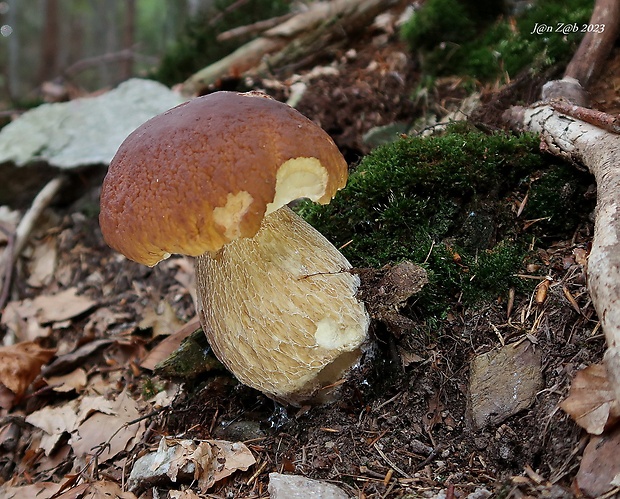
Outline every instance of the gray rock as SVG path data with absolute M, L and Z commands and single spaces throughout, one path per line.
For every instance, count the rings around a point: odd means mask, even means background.
M 363 141 L 371 147 L 375 147 L 396 141 L 399 138 L 400 134 L 405 134 L 410 130 L 410 126 L 408 124 L 399 122 L 386 125 L 374 127 L 367 131 L 363 136 Z
M 0 163 L 10 162 L 18 166 L 41 161 L 63 169 L 96 164 L 108 164 L 124 139 L 136 128 L 152 117 L 186 100 L 162 84 L 150 80 L 130 79 L 112 90 L 96 97 L 82 98 L 63 103 L 44 104 L 25 113 L 0 131 Z
M 335 485 L 316 480 L 309 479 L 298 475 L 288 475 L 277 473 L 269 473 L 269 481 L 268 490 L 271 499 L 305 499 L 309 498 L 318 499 L 348 499 L 349 497 L 344 491 Z
M 135 491 L 141 488 L 146 488 L 153 485 L 174 481 L 184 482 L 192 479 L 196 469 L 196 463 L 189 460 L 185 461 L 180 469 L 176 471 L 175 480 L 171 480 L 170 475 L 171 467 L 177 454 L 177 449 L 174 445 L 166 446 L 160 445 L 159 449 L 155 452 L 149 453 L 137 459 L 132 468 L 128 482 L 128 486 L 129 490 Z
M 563 98 L 576 105 L 584 107 L 589 107 L 590 103 L 588 94 L 577 79 L 570 77 L 564 77 L 563 79 L 550 81 L 544 84 L 542 91 L 542 99 L 546 101 L 553 99 Z
M 468 399 L 468 418 L 472 426 L 477 429 L 490 425 L 496 425 L 512 415 L 530 406 L 533 402 L 542 385 L 541 360 L 541 351 L 528 341 L 517 344 L 507 345 L 496 351 L 489 352 L 478 356 L 471 362 Z
M 149 487 L 159 485 L 168 485 L 172 483 L 195 483 L 199 490 L 203 492 L 209 489 L 212 485 L 239 470 L 245 471 L 256 462 L 251 452 L 243 443 L 218 440 L 184 440 L 171 437 L 163 437 L 156 451 L 146 454 L 134 462 L 127 484 L 130 491 L 144 490 Z
M 467 499 L 486 499 L 490 497 L 491 497 L 492 493 L 488 490 L 484 488 L 476 488 L 474 492 L 468 494 Z

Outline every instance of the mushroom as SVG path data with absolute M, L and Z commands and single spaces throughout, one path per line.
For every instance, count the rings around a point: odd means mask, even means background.
M 359 360 L 368 336 L 369 315 L 356 296 L 360 281 L 343 255 L 322 235 L 286 206 L 291 201 L 302 197 L 325 204 L 347 183 L 347 164 L 331 138 L 321 128 L 289 106 L 259 93 L 218 92 L 186 102 L 149 120 L 127 137 L 111 162 L 102 186 L 100 224 L 106 243 L 132 260 L 151 266 L 175 253 L 196 256 L 198 311 L 202 327 L 216 356 L 241 382 L 277 400 L 294 405 L 322 403 L 332 399 L 339 382 Z

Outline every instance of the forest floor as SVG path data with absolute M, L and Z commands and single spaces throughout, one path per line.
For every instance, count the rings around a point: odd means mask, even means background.
M 539 274 L 552 278 L 544 304 L 532 305 L 533 295 L 517 295 L 509 315 L 506 302 L 497 301 L 475 309 L 465 309 L 456 302 L 439 337 L 393 337 L 379 327 L 374 328 L 379 345 L 375 358 L 364 363 L 344 387 L 341 399 L 329 406 L 284 410 L 259 393 L 239 384 L 227 372 L 209 373 L 181 383 L 155 376 L 143 366 L 162 339 L 195 318 L 192 260 L 175 256 L 152 269 L 130 262 L 106 246 L 96 223 L 98 190 L 95 186 L 70 205 L 52 207 L 33 235 L 26 256 L 17 265 L 12 294 L 3 315 L 2 328 L 21 341 L 35 341 L 44 360 L 42 373 L 20 401 L 3 392 L 3 406 L 14 406 L 0 418 L 0 477 L 3 497 L 81 497 L 89 483 L 125 485 L 136 458 L 157 447 L 162 436 L 190 439 L 219 439 L 245 442 L 257 462 L 246 471 L 240 470 L 218 480 L 202 497 L 266 497 L 269 472 L 298 474 L 336 484 L 352 497 L 374 499 L 392 497 L 476 497 L 572 497 L 579 494 L 573 484 L 588 437 L 557 405 L 567 396 L 572 377 L 579 369 L 601 361 L 605 343 L 585 287 L 584 253 L 592 240 L 593 224 L 585 222 L 538 249 Z M 420 77 L 404 46 L 393 39 L 376 44 L 370 39 L 325 55 L 325 61 L 315 61 L 318 75 L 311 80 L 297 108 L 331 134 L 352 165 L 371 149 L 362 138 L 370 128 L 399 121 L 410 122 L 433 113 L 440 117 L 456 109 L 468 94 L 459 78 L 445 78 L 414 100 Z M 532 404 L 498 424 L 474 430 L 467 420 L 468 376 L 472 359 L 507 343 L 526 342 L 542 357 L 542 384 Z M 513 103 L 534 102 L 544 81 L 524 76 L 506 87 L 482 89 L 481 106 L 471 120 L 492 129 L 498 126 L 499 111 Z M 591 92 L 595 107 L 616 114 L 620 111 L 620 51 L 616 51 Z M 287 81 L 255 79 L 253 86 L 286 98 Z M 162 493 L 181 486 L 170 483 L 155 486 Z M 151 487 L 135 494 L 155 498 Z M 328 71 L 317 70 L 333 59 Z M 576 303 L 567 301 L 566 288 Z M 298 68 L 300 76 L 311 70 Z

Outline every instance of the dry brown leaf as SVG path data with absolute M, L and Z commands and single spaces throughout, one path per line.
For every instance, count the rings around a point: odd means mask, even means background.
M 402 366 L 407 367 L 414 363 L 419 363 L 424 361 L 424 358 L 412 352 L 406 350 L 402 348 L 398 350 Z
M 29 273 L 29 277 L 27 281 L 28 285 L 32 287 L 41 287 L 50 283 L 53 277 L 57 261 L 56 239 L 49 238 L 36 245 L 28 263 Z
M 69 442 L 75 453 L 79 457 L 96 452 L 101 446 L 106 445 L 98 458 L 100 462 L 105 462 L 127 448 L 132 439 L 136 440 L 140 438 L 145 429 L 144 420 L 138 421 L 141 414 L 138 402 L 130 397 L 127 392 L 121 392 L 115 400 L 108 400 L 104 397 L 84 397 L 78 415 L 78 425 L 73 433 Z
M 107 331 L 110 326 L 130 321 L 132 319 L 132 315 L 126 312 L 117 312 L 105 307 L 101 307 L 91 314 L 87 323 L 84 327 L 84 332 L 87 334 L 92 334 L 96 336 Z
M 589 433 L 598 435 L 618 421 L 618 415 L 612 411 L 615 400 L 613 392 L 608 381 L 605 366 L 601 364 L 594 364 L 578 372 L 572 382 L 569 395 L 559 406 L 572 417 L 575 422 Z
M 11 487 L 6 484 L 0 488 L 0 497 L 7 499 L 49 499 L 57 493 L 60 488 L 60 484 L 48 482 L 39 482 L 27 486 Z
M 58 358 L 45 369 L 44 376 L 51 376 L 57 373 L 64 373 L 74 369 L 84 364 L 85 360 L 99 349 L 111 344 L 115 341 L 111 339 L 99 339 L 86 343 L 75 350 L 69 353 L 62 355 L 59 354 Z
M 184 481 L 197 481 L 200 489 L 203 493 L 219 481 L 239 470 L 246 470 L 256 462 L 250 450 L 243 443 L 218 440 L 181 440 L 168 437 L 163 437 L 157 450 L 140 458 L 134 465 L 128 483 L 130 490 L 136 490 L 148 484 L 160 483 L 166 479 L 173 483 Z
M 117 483 L 109 481 L 102 480 L 90 483 L 82 484 L 61 494 L 57 499 L 136 499 L 136 497 L 133 493 L 123 491 Z
M 77 294 L 77 288 L 73 287 L 53 295 L 41 295 L 35 298 L 32 304 L 37 313 L 37 317 L 41 325 L 42 324 L 64 321 L 73 318 L 86 312 L 95 306 L 96 302 L 86 297 Z
M 616 428 L 602 436 L 592 436 L 583 453 L 579 470 L 576 477 L 576 481 L 580 491 L 588 497 L 617 497 L 617 495 L 604 495 L 620 485 L 617 481 L 620 477 L 620 461 L 618 457 L 620 450 L 620 428 Z
M 194 304 L 197 304 L 196 293 L 196 289 L 194 265 L 193 258 L 184 256 L 180 257 L 171 258 L 162 263 L 167 267 L 164 268 L 176 269 L 175 280 L 180 283 L 184 290 L 190 293 Z
M 146 354 L 146 348 L 143 341 L 138 337 L 129 337 L 127 338 L 119 338 L 111 345 L 105 349 L 104 354 L 106 364 L 110 366 L 131 366 L 137 364 Z
M 219 449 L 218 455 L 218 459 L 212 462 L 214 466 L 213 477 L 214 483 L 230 475 L 236 471 L 241 470 L 245 471 L 256 462 L 254 457 L 251 452 L 244 444 L 236 442 L 232 442 L 221 440 L 213 440 L 210 442 Z
M 61 406 L 55 407 L 45 407 L 32 413 L 26 417 L 26 422 L 43 430 L 44 434 L 41 440 L 40 447 L 45 451 L 45 455 L 48 456 L 53 452 L 64 433 L 71 433 L 75 428 L 77 422 L 76 403 L 72 401 Z
M 588 252 L 586 249 L 580 248 L 577 248 L 573 249 L 573 254 L 575 258 L 576 263 L 583 267 L 584 269 L 587 268 L 587 264 Z
M 0 384 L 0 408 L 8 409 L 12 407 L 15 400 L 15 394 L 7 388 Z
M 85 370 L 81 368 L 79 368 L 67 374 L 60 376 L 54 376 L 44 379 L 47 383 L 54 391 L 62 393 L 74 390 L 78 392 L 82 391 L 87 385 L 87 374 Z
M 63 484 L 63 488 L 70 487 L 64 492 L 56 498 L 53 499 L 82 499 L 83 492 L 89 488 L 89 483 L 82 483 L 75 486 L 77 480 L 77 476 L 73 475 L 68 481 Z
M 29 299 L 21 301 L 12 301 L 7 304 L 4 310 L 0 324 L 5 325 L 18 341 L 33 341 L 39 337 L 47 337 L 51 332 L 51 328 L 41 326 L 36 317 L 36 311 L 33 305 L 33 300 Z
M 33 463 L 33 472 L 42 474 L 38 476 L 45 476 L 44 474 L 49 471 L 47 470 L 56 469 L 69 461 L 72 450 L 67 443 L 57 445 L 55 450 L 54 450 L 49 457 L 44 454 L 37 454 L 36 462 Z
M 174 401 L 182 391 L 182 388 L 180 384 L 171 383 L 167 383 L 165 390 L 160 391 L 151 398 L 147 400 L 151 405 L 153 409 L 158 410 L 166 407 L 170 407 Z
M 77 423 L 80 424 L 90 417 L 92 415 L 99 412 L 109 415 L 115 415 L 115 407 L 114 409 L 115 402 L 114 400 L 110 400 L 103 396 L 97 395 L 86 395 L 80 398 L 80 404 L 78 414 L 78 419 Z
M 145 369 L 153 370 L 158 363 L 166 359 L 179 347 L 183 340 L 190 335 L 200 327 L 199 317 L 196 317 L 159 343 L 144 359 L 141 363 L 140 366 Z
M 194 472 L 193 480 L 198 480 L 201 490 L 205 490 L 211 485 L 212 473 L 205 476 L 204 472 L 209 469 L 216 457 L 217 450 L 209 443 L 205 442 L 201 442 L 197 444 L 191 440 L 182 440 L 180 441 L 175 441 L 174 451 L 174 455 L 169 464 L 169 468 L 166 474 L 169 476 L 172 482 L 177 482 L 179 472 L 189 464 L 193 464 Z
M 168 493 L 170 499 L 200 499 L 199 495 L 191 490 L 169 490 Z
M 442 422 L 442 416 L 441 414 L 445 407 L 441 401 L 440 398 L 439 392 L 436 392 L 428 401 L 427 413 L 426 414 L 423 421 L 425 430 L 426 432 L 430 433 L 435 425 Z
M 170 304 L 163 300 L 157 307 L 157 309 L 150 307 L 144 308 L 142 319 L 138 326 L 142 329 L 152 329 L 154 337 L 162 335 L 168 335 L 183 327 L 184 323 L 179 319 Z
M 546 300 L 548 291 L 551 284 L 551 279 L 546 279 L 536 286 L 535 301 L 538 305 L 542 305 Z
M 18 400 L 25 392 L 31 383 L 39 374 L 42 366 L 46 363 L 55 355 L 55 349 L 45 349 L 33 342 L 22 342 L 17 344 L 0 348 L 0 383 L 14 394 Z

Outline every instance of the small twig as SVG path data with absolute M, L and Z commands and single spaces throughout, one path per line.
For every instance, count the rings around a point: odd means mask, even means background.
M 166 410 L 163 408 L 161 409 L 155 410 L 145 415 L 141 416 L 123 424 L 114 432 L 110 435 L 106 441 L 92 448 L 95 452 L 82 468 L 78 470 L 76 474 L 63 485 L 60 490 L 50 497 L 52 499 L 59 497 L 62 492 L 71 487 L 76 483 L 78 478 L 93 464 L 95 474 L 98 473 L 98 458 L 102 455 L 106 448 L 109 448 L 112 440 L 120 431 L 125 429 L 130 426 L 157 415 Z
M 398 467 L 396 464 L 391 461 L 379 447 L 375 441 L 374 446 L 374 448 L 385 461 L 385 462 L 401 475 L 406 478 L 411 478 L 411 476 Z
M 249 35 L 256 35 L 265 31 L 284 22 L 295 15 L 295 13 L 289 13 L 281 16 L 259 21 L 251 24 L 234 28 L 223 32 L 217 35 L 217 41 L 221 42 Z
M 210 26 L 215 26 L 225 15 L 230 13 L 234 11 L 242 6 L 248 2 L 248 0 L 237 0 L 228 6 L 212 18 L 209 23 Z
M 12 278 L 13 268 L 27 242 L 30 235 L 37 221 L 46 207 L 48 207 L 64 182 L 64 177 L 57 177 L 49 182 L 45 186 L 37 195 L 34 200 L 31 207 L 24 215 L 13 234 L 8 233 L 4 228 L 0 228 L 7 236 L 9 240 L 4 254 L 0 260 L 0 266 L 4 266 L 4 276 L 1 295 L 0 293 L 0 312 L 4 307 L 9 297 Z
M 12 263 L 6 263 L 4 270 L 4 276 L 0 298 L 0 315 L 1 315 L 8 300 L 12 281 L 13 265 Z M 4 259 L 8 262 L 12 262 L 15 245 L 15 234 L 2 225 L 0 223 L 0 229 L 7 237 L 7 246 L 6 244 L 4 255 L 6 255 Z
M 33 201 L 32 205 L 29 210 L 25 213 L 15 232 L 15 245 L 10 264 L 14 265 L 23 250 L 36 223 L 45 209 L 49 206 L 53 199 L 60 189 L 64 182 L 64 177 L 56 177 L 45 185 L 45 186 L 37 195 Z
M 598 497 L 598 499 L 609 499 L 615 497 L 617 497 L 617 494 L 620 493 L 620 487 L 615 487 L 615 488 L 608 492 Z
M 612 133 L 620 134 L 620 117 L 608 114 L 604 112 L 587 108 L 581 106 L 575 105 L 568 101 L 563 99 L 552 99 L 548 104 L 558 112 L 585 122 Z
M 435 241 L 433 239 L 431 242 L 431 246 L 425 259 L 423 262 L 425 265 L 427 262 L 431 255 L 435 245 Z
M 0 111 L 0 118 L 10 118 L 14 116 L 15 115 L 20 115 L 26 112 L 26 110 L 20 109 L 10 109 L 8 110 L 4 110 Z
M 394 401 L 398 398 L 404 393 L 402 392 L 400 392 L 398 393 L 389 399 L 385 401 L 375 408 L 374 411 L 375 412 L 379 411 L 380 409 Z
M 262 464 L 257 470 L 248 480 L 246 483 L 247 486 L 251 486 L 253 482 L 257 480 L 258 476 L 262 473 L 266 466 L 267 466 L 268 462 L 266 459 Z
M 124 49 L 119 51 L 107 53 L 100 55 L 82 59 L 74 63 L 63 71 L 62 76 L 70 80 L 72 80 L 77 74 L 100 64 L 111 64 L 140 59 L 149 62 L 153 62 L 157 59 L 155 58 L 138 54 L 132 49 Z
M 418 464 L 414 467 L 414 472 L 415 472 L 423 468 L 437 457 L 444 448 L 444 446 L 442 445 L 437 445 L 439 446 L 435 446 L 433 450 L 426 459 Z

